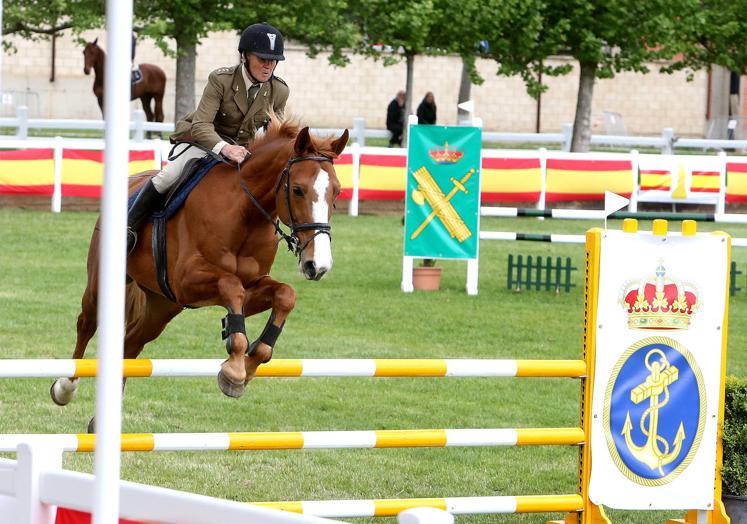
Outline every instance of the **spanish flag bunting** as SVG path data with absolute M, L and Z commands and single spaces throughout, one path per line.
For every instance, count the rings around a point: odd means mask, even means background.
M 726 195 L 726 203 L 739 202 L 747 202 L 747 163 L 728 162 L 726 168 L 727 172 Z
M 539 158 L 482 158 L 481 202 L 538 202 L 542 187 L 542 176 Z
M 564 159 L 554 158 L 548 158 L 547 163 L 546 192 L 546 201 L 603 200 L 605 190 L 629 197 L 634 189 L 631 160 Z

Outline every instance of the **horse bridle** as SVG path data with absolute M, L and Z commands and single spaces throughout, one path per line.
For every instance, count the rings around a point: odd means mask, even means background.
M 332 159 L 326 156 L 316 156 L 310 155 L 290 158 L 281 174 L 275 189 L 275 195 L 279 191 L 282 185 L 285 189 L 286 203 L 288 211 L 290 234 L 285 233 L 280 225 L 280 219 L 273 220 L 270 215 L 251 192 L 244 182 L 243 178 L 239 176 L 242 189 L 265 218 L 273 224 L 277 233 L 287 244 L 288 250 L 292 252 L 296 257 L 300 257 L 302 253 L 311 241 L 321 234 L 325 234 L 331 239 L 331 225 L 327 222 L 319 222 L 297 223 L 294 218 L 291 204 L 290 189 L 290 170 L 293 165 L 299 162 L 306 161 L 328 162 L 333 163 Z M 315 233 L 302 244 L 297 232 L 314 229 Z

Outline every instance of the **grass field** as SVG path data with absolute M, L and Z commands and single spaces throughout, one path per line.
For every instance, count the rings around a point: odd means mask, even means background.
M 402 227 L 399 216 L 338 216 L 333 221 L 335 267 L 322 282 L 305 282 L 298 273 L 292 256 L 280 252 L 273 275 L 294 285 L 300 298 L 275 351 L 276 358 L 477 358 L 580 359 L 583 313 L 583 273 L 575 273 L 576 287 L 569 293 L 526 292 L 520 295 L 506 289 L 506 254 L 571 255 L 575 266 L 582 267 L 583 246 L 536 243 L 482 242 L 479 297 L 464 294 L 466 263 L 444 262 L 441 292 L 401 294 Z M 565 427 L 578 425 L 578 382 L 571 379 L 256 379 L 239 401 L 222 396 L 213 379 L 130 379 L 124 400 L 123 425 L 124 432 L 189 432 L 533 427 Z M 126 479 L 242 501 L 555 494 L 575 493 L 577 448 L 567 447 L 275 451 L 123 454 L 121 475 Z M 75 341 L 75 323 L 85 280 L 85 255 L 96 214 L 70 211 L 59 213 L 0 208 L 0 353 L 3 358 L 69 358 Z M 63 408 L 54 405 L 47 394 L 52 380 L 26 379 L 0 382 L 0 433 L 82 433 L 94 409 L 94 381 L 85 378 L 76 401 Z M 175 319 L 159 339 L 145 348 L 144 356 L 152 358 L 220 358 L 226 354 L 220 339 L 221 308 L 186 311 Z M 739 282 L 743 290 L 730 302 L 729 373 L 747 376 L 746 327 L 740 321 L 747 312 L 747 282 Z M 483 219 L 482 229 L 529 232 L 584 233 L 594 222 L 523 219 Z M 538 523 L 553 515 L 457 517 L 459 523 L 505 522 Z M 667 514 L 612 512 L 615 523 L 661 523 Z M 92 472 L 93 455 L 66 455 L 65 467 Z M 747 228 L 701 223 L 700 230 L 723 229 L 739 237 L 747 237 Z M 265 317 L 248 321 L 249 334 L 256 336 L 265 321 Z M 745 271 L 747 250 L 734 249 L 733 257 Z M 87 356 L 95 356 L 95 339 Z

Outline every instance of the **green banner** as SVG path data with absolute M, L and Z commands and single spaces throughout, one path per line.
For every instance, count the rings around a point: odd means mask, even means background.
M 409 135 L 405 220 L 405 235 L 404 256 L 461 259 L 477 258 L 479 227 L 481 139 L 481 129 L 474 127 L 417 125 L 411 126 Z

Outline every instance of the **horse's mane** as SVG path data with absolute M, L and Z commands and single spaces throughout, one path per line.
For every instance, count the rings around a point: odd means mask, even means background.
M 249 145 L 249 150 L 253 152 L 261 148 L 265 145 L 279 139 L 284 139 L 289 143 L 295 139 L 303 127 L 303 125 L 298 117 L 294 116 L 283 116 L 270 111 L 269 116 L 270 120 L 266 131 L 262 135 Z M 311 135 L 312 142 L 316 150 L 322 155 L 332 158 L 338 158 L 332 148 L 332 142 L 337 138 L 333 136 L 325 137 L 319 137 Z

